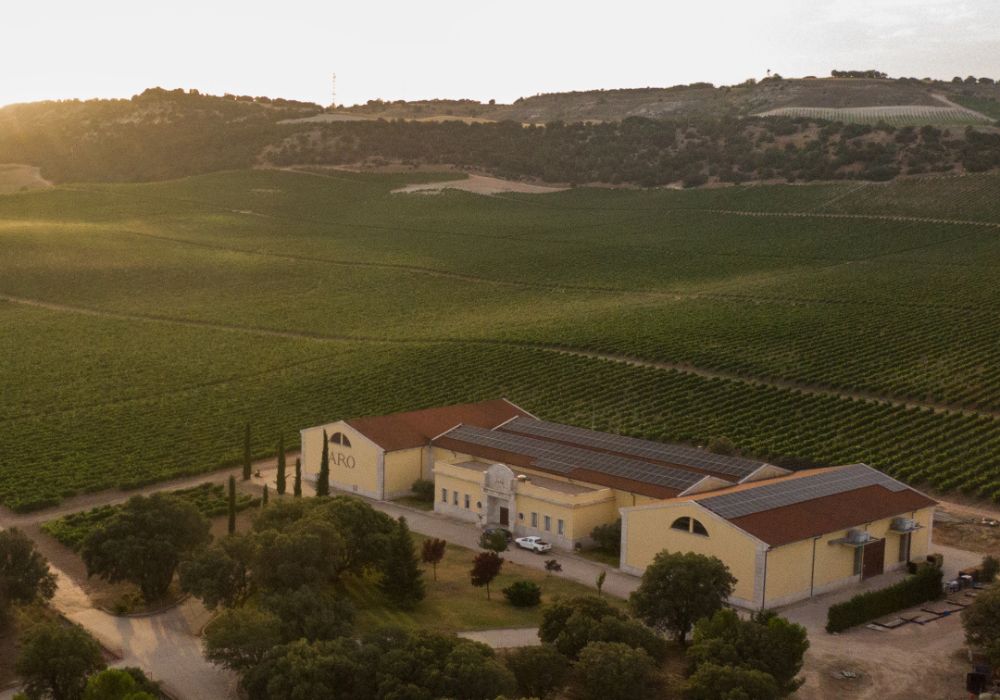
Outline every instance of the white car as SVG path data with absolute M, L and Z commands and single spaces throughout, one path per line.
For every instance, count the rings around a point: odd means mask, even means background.
M 543 553 L 552 549 L 552 545 L 537 536 L 529 536 L 527 537 L 521 537 L 514 540 L 519 547 L 539 553 Z

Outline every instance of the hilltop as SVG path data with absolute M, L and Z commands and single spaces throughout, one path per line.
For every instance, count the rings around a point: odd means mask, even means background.
M 862 72 L 861 77 L 784 79 L 777 76 L 736 86 L 716 87 L 709 84 L 536 95 L 506 105 L 469 100 L 371 101 L 364 105 L 331 108 L 300 101 L 236 95 L 210 96 L 195 91 L 150 89 L 130 99 L 44 102 L 0 108 L 0 162 L 40 167 L 41 177 L 53 182 L 96 181 L 152 181 L 239 168 L 313 165 L 357 167 L 447 165 L 513 178 L 567 184 L 693 187 L 728 183 L 854 179 L 887 180 L 904 174 L 980 172 L 1000 168 L 1000 130 L 993 121 L 1000 116 L 1000 88 L 989 78 L 970 78 L 955 82 L 878 78 Z

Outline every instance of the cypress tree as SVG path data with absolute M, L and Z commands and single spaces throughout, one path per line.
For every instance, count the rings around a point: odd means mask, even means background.
M 279 435 L 277 462 L 276 490 L 279 495 L 284 495 L 286 491 L 286 461 L 283 440 L 283 435 Z
M 413 541 L 405 518 L 401 516 L 389 542 L 382 570 L 381 588 L 400 608 L 411 609 L 424 598 L 425 590 L 423 575 Z
M 236 481 L 234 476 L 230 475 L 228 482 L 228 530 L 229 534 L 234 534 L 236 529 Z
M 244 481 L 250 480 L 252 467 L 251 462 L 251 439 L 250 424 L 248 421 L 245 426 L 244 445 L 243 478 Z
M 320 468 L 316 486 L 316 496 L 329 496 L 329 441 L 325 429 L 323 432 L 323 445 Z
M 295 468 L 295 472 L 293 486 L 293 493 L 294 497 L 302 497 L 301 470 L 301 459 L 296 457 Z
M 262 507 L 267 505 L 269 500 L 269 488 L 266 483 L 263 488 L 262 497 L 261 503 Z

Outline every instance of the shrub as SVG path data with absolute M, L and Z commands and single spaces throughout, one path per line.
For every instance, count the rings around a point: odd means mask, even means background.
M 433 503 L 435 486 L 433 481 L 422 479 L 418 479 L 412 483 L 411 489 L 415 497 L 421 501 L 428 503 Z
M 541 588 L 536 584 L 530 581 L 522 580 L 513 583 L 502 591 L 510 604 L 516 607 L 531 607 L 539 605 L 541 597 Z
M 828 609 L 828 621 L 826 627 L 827 632 L 838 632 L 888 614 L 931 600 L 939 599 L 943 595 L 941 569 L 931 565 L 920 566 L 916 574 L 890 587 L 857 595 L 849 600 L 832 606 Z
M 591 533 L 591 537 L 596 543 L 599 549 L 611 554 L 620 554 L 622 522 L 620 518 L 613 523 L 609 523 L 596 526 Z
M 518 685 L 518 691 L 522 697 L 544 698 L 553 694 L 565 685 L 570 669 L 569 660 L 549 644 L 535 647 L 524 647 L 513 650 L 507 657 L 506 662 L 507 666 L 513 673 Z
M 980 567 L 980 575 L 982 583 L 992 583 L 1000 571 L 1000 562 L 994 556 L 985 556 Z

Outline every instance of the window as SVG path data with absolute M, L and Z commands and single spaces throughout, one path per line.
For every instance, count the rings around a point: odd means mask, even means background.
M 557 524 L 557 531 L 559 535 L 563 535 L 564 533 L 564 520 L 562 519 L 558 519 Z
M 458 506 L 459 502 L 459 494 L 456 490 L 453 493 L 453 505 Z
M 531 516 L 531 527 L 533 528 L 537 528 L 538 524 L 538 520 L 537 513 L 532 511 Z
M 523 512 L 519 512 L 521 513 L 518 513 L 518 518 L 521 522 L 522 521 L 526 518 L 525 517 Z
M 441 490 L 441 501 L 445 503 L 447 503 L 447 489 L 443 488 Z
M 479 501 L 477 501 L 476 506 L 478 510 L 481 510 L 482 508 L 482 503 Z
M 864 546 L 860 546 L 854 548 L 854 552 L 853 575 L 859 575 L 862 573 L 862 569 Z
M 467 509 L 471 508 L 470 507 L 470 503 L 471 499 L 469 494 L 465 494 L 464 499 L 464 507 Z
M 898 562 L 908 562 L 910 558 L 911 540 L 912 533 L 908 533 L 902 534 L 899 539 L 899 547 Z
M 546 515 L 544 517 L 544 527 L 545 531 L 551 531 L 551 520 L 550 516 Z
M 688 517 L 680 517 L 673 522 L 671 526 L 672 529 L 681 530 L 689 532 L 691 524 L 691 519 Z
M 708 536 L 708 532 L 702 523 L 694 518 L 692 526 L 692 533 L 704 536 Z
M 334 432 L 329 439 L 330 443 L 341 445 L 350 448 L 351 444 L 348 437 L 341 432 Z

